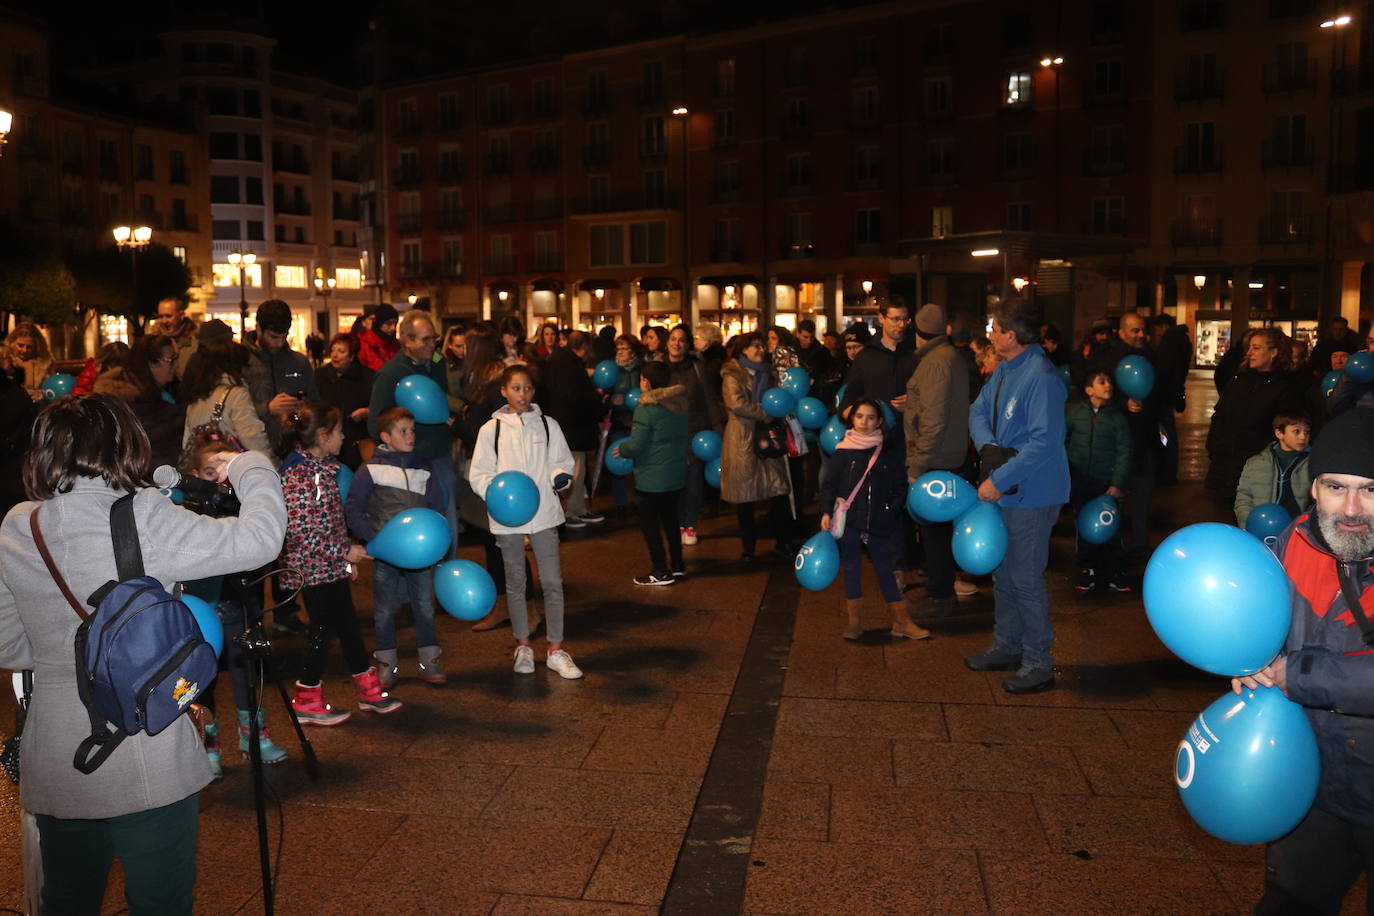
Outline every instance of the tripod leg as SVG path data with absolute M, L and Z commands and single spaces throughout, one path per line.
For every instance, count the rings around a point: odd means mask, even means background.
M 297 736 L 302 752 L 307 774 L 312 781 L 317 781 L 319 774 L 318 759 L 294 709 L 284 682 L 276 673 L 268 657 L 264 657 L 261 661 L 264 677 L 271 680 L 275 685 Z
M 252 774 L 259 844 L 260 864 L 263 888 L 264 912 L 267 916 L 273 916 L 274 910 L 273 890 L 266 813 L 266 803 L 263 765 L 259 743 L 259 719 L 260 697 L 257 678 L 252 675 L 263 672 L 262 662 L 259 658 L 259 669 L 256 673 L 250 669 L 247 681 L 250 705 L 249 726 L 249 749 L 250 767 Z

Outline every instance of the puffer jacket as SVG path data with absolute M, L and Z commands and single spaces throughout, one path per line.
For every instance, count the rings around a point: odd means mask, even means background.
M 426 507 L 442 514 L 444 510 L 443 493 L 432 473 L 429 461 L 415 452 L 396 452 L 383 445 L 377 448 L 372 457 L 357 470 L 344 505 L 344 514 L 349 530 L 365 543 L 372 540 L 383 525 L 395 515 L 412 508 Z
M 945 335 L 940 335 L 918 348 L 916 354 L 918 361 L 905 389 L 907 398 L 903 412 L 907 474 L 914 479 L 932 469 L 957 469 L 966 462 L 969 444 L 968 409 L 970 380 L 966 365 Z
M 904 506 L 907 489 L 906 470 L 899 437 L 889 434 L 871 471 L 858 491 L 846 514 L 846 530 L 858 530 L 880 535 L 890 534 L 903 524 Z M 831 515 L 836 499 L 847 499 L 864 474 L 872 457 L 873 449 L 837 448 L 827 465 L 820 487 L 819 512 Z
M 187 407 L 163 396 L 147 398 L 123 368 L 116 367 L 97 376 L 93 386 L 93 392 L 112 395 L 126 402 L 138 418 L 150 442 L 153 466 L 164 465 L 177 466 L 182 447 Z
M 1239 526 L 1244 527 L 1252 510 L 1259 505 L 1280 502 L 1284 494 L 1279 491 L 1282 478 L 1277 452 L 1278 443 L 1274 442 L 1247 461 L 1242 472 L 1236 493 L 1234 508 Z M 1303 453 L 1289 469 L 1286 484 L 1289 492 L 1300 511 L 1305 511 L 1311 503 L 1311 476 L 1308 464 L 1308 453 Z
M 493 479 L 503 471 L 517 471 L 526 475 L 534 482 L 539 494 L 539 506 L 530 521 L 520 526 L 505 526 L 488 516 L 491 534 L 530 534 L 562 525 L 565 516 L 560 500 L 554 489 L 554 481 L 561 475 L 573 475 L 574 461 L 561 428 L 556 420 L 543 416 L 538 405 L 534 403 L 527 412 L 518 415 L 508 405 L 496 411 L 480 429 L 469 469 L 469 481 L 474 492 L 484 499 Z M 496 439 L 498 426 L 500 430 L 499 447 Z
M 350 545 L 337 479 L 341 465 L 335 457 L 321 458 L 294 449 L 283 463 L 280 470 L 288 520 L 282 558 L 288 567 L 300 575 L 287 577 L 286 587 L 318 585 L 349 578 L 347 555 Z
M 730 503 L 757 502 L 790 492 L 784 458 L 761 459 L 754 450 L 754 439 L 757 425 L 770 419 L 761 406 L 753 397 L 750 372 L 736 360 L 728 360 L 721 370 L 723 402 L 727 417 L 723 439 L 721 462 L 721 498 Z
M 1370 557 L 1349 564 L 1338 559 L 1324 542 L 1312 514 L 1304 514 L 1281 536 L 1275 549 L 1292 584 L 1292 619 L 1286 645 L 1286 696 L 1304 707 L 1317 738 L 1321 761 L 1320 779 L 1315 806 L 1336 816 L 1366 826 L 1374 826 L 1374 655 L 1363 641 L 1361 630 L 1344 599 L 1336 572 L 1341 563 L 1352 579 L 1366 617 L 1374 618 L 1374 575 Z
M 662 388 L 654 388 L 643 392 L 634 414 L 631 435 L 616 445 L 621 456 L 633 459 L 635 463 L 635 488 L 644 492 L 659 493 L 681 490 L 686 484 L 686 462 L 684 458 L 690 437 L 688 415 L 689 404 L 686 390 L 679 384 Z
M 1121 410 L 1110 403 L 1096 410 L 1085 400 L 1072 403 L 1066 410 L 1066 451 L 1070 465 L 1075 471 L 1124 490 L 1128 484 L 1132 462 L 1132 440 L 1131 431 Z
M 378 371 L 400 351 L 400 344 L 395 336 L 384 336 L 369 327 L 359 336 L 359 352 L 356 360 L 365 367 L 374 371 Z

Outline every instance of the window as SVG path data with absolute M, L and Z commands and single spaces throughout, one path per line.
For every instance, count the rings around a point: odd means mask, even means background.
M 497 234 L 490 237 L 489 249 L 490 253 L 490 267 L 493 272 L 510 272 L 514 270 L 514 260 L 511 235 L 506 234 Z
M 952 99 L 952 82 L 950 77 L 945 76 L 926 78 L 925 83 L 925 113 L 928 117 L 935 118 L 949 116 L 953 112 Z
M 1275 117 L 1273 123 L 1273 134 L 1266 164 L 1285 165 L 1301 165 L 1308 161 L 1308 140 L 1305 114 L 1293 114 Z
M 237 240 L 241 238 L 240 229 L 240 222 L 237 220 L 212 220 L 212 235 L 214 239 L 221 240 Z
M 640 90 L 640 102 L 652 102 L 662 100 L 664 96 L 664 69 L 662 61 L 655 60 L 642 63 L 641 67 Z
M 881 177 L 881 148 L 877 146 L 861 146 L 854 149 L 854 180 L 861 187 L 869 187 L 876 186 Z
M 264 223 L 260 220 L 248 220 L 246 223 L 246 233 L 245 238 L 249 240 L 261 241 L 264 240 Z
M 739 187 L 738 161 L 723 161 L 716 164 L 715 181 L 716 200 L 721 201 L 733 200 L 738 197 Z
M 1276 48 L 1276 72 L 1280 85 L 1301 85 L 1306 81 L 1308 74 L 1308 51 L 1306 42 L 1293 42 L 1289 43 L 1280 43 Z
M 184 151 L 173 150 L 170 154 L 169 176 L 172 184 L 184 185 L 188 183 L 188 177 L 186 163 L 186 157 Z
M 356 290 L 362 288 L 362 281 L 361 270 L 358 268 L 336 268 L 335 273 L 336 287 L 340 289 L 351 289 Z
M 241 270 L 247 287 L 262 287 L 262 263 L 257 263 L 250 265 L 234 265 L 226 263 L 216 263 L 212 265 L 213 286 L 218 287 L 236 287 L 240 285 Z
M 212 159 L 238 159 L 238 135 L 231 132 L 209 132 L 209 154 Z
M 604 111 L 608 106 L 607 73 L 603 70 L 589 71 L 587 77 L 586 100 L 586 107 L 588 111 Z
M 1121 171 L 1124 167 L 1124 128 L 1120 125 L 1104 125 L 1092 128 L 1090 143 L 1090 164 L 1093 174 L 1109 174 Z
M 942 22 L 928 29 L 925 40 L 925 53 L 932 58 L 944 58 L 949 56 L 953 53 L 954 41 L 953 42 L 954 32 L 952 24 L 948 22 Z
M 1176 100 L 1185 101 L 1218 98 L 1222 95 L 1222 86 L 1216 53 L 1209 52 L 1185 55 L 1176 92 Z
M 307 287 L 306 276 L 306 270 L 305 266 L 277 264 L 274 271 L 274 283 L 276 287 L 282 288 L 303 289 Z
M 952 181 L 955 168 L 955 142 L 953 138 L 938 138 L 928 141 L 927 148 L 927 171 L 929 183 L 945 183 Z
M 660 221 L 647 222 L 630 224 L 629 228 L 630 250 L 628 263 L 656 265 L 666 263 L 666 222 Z
M 952 205 L 940 205 L 931 208 L 931 233 L 933 237 L 943 237 L 953 233 L 953 220 Z
M 1124 90 L 1122 63 L 1119 59 L 1098 60 L 1094 65 L 1093 96 L 1098 99 L 1118 98 L 1122 95 Z
M 461 147 L 450 147 L 440 150 L 439 155 L 438 178 L 442 181 L 460 181 L 464 176 L 464 171 Z
M 790 88 L 806 85 L 809 80 L 809 55 L 808 48 L 804 45 L 794 45 L 788 48 L 784 71 L 784 86 Z
M 463 238 L 449 238 L 443 240 L 441 244 L 441 259 L 443 274 L 450 276 L 458 276 L 462 274 L 463 260 Z
M 297 226 L 294 230 L 294 242 L 297 244 L 309 244 L 309 240 L 307 236 L 306 228 L 303 226 Z
M 854 235 L 855 243 L 859 245 L 866 245 L 877 244 L 881 242 L 881 212 L 876 208 L 864 208 L 855 211 L 855 228 Z
M 261 178 L 249 176 L 244 178 L 244 202 L 250 204 L 263 204 L 263 183 Z
M 795 98 L 789 100 L 787 104 L 784 128 L 784 134 L 791 136 L 799 136 L 807 134 L 810 130 L 809 101 L 804 98 Z
M 1194 122 L 1186 125 L 1185 133 L 1184 164 L 1186 168 L 1195 171 L 1201 168 L 1206 168 L 1217 160 L 1217 146 L 1215 138 L 1215 122 Z
M 187 262 L 187 249 L 183 246 L 172 246 L 171 250 L 174 256 L 184 264 Z
M 418 102 L 414 99 L 403 99 L 398 103 L 397 112 L 397 134 L 411 134 L 417 132 L 419 127 Z
M 713 235 L 714 241 L 712 255 L 712 261 L 719 262 L 738 261 L 742 259 L 742 249 L 740 223 L 739 217 L 727 217 L 715 220 Z
M 233 116 L 238 114 L 238 93 L 233 87 L 215 86 L 210 86 L 205 89 L 207 112 L 211 115 Z
M 735 111 L 731 109 L 722 109 L 715 112 L 714 125 L 714 142 L 716 146 L 728 146 L 734 144 L 736 137 Z
M 410 276 L 417 276 L 421 270 L 421 249 L 419 241 L 408 241 L 402 243 L 402 259 L 401 270 L 403 275 Z
M 870 71 L 877 68 L 878 62 L 878 42 L 875 35 L 866 35 L 859 38 L 855 46 L 853 58 L 855 69 L 859 71 Z
M 599 211 L 607 209 L 609 205 L 609 175 L 595 175 L 588 178 L 588 187 L 589 209 L 593 211 Z
M 243 159 L 250 161 L 262 161 L 262 146 L 261 135 L 253 133 L 247 133 L 243 135 L 244 151 Z
M 664 170 L 660 169 L 645 170 L 643 177 L 644 207 L 649 208 L 661 208 L 666 206 L 666 182 Z
M 1031 231 L 1031 202 L 1012 202 L 1007 205 L 1006 228 L 1010 231 Z
M 173 198 L 172 203 L 171 229 L 187 229 L 191 228 L 189 219 L 186 208 L 186 200 L 183 198 Z
M 509 121 L 510 117 L 509 106 L 509 90 L 505 83 L 486 87 L 486 119 L 488 123 L 503 123 Z
M 788 228 L 787 233 L 785 255 L 794 258 L 810 257 L 812 253 L 813 235 L 813 225 L 812 214 L 808 212 L 795 211 L 788 214 Z
M 558 233 L 553 231 L 541 231 L 534 234 L 534 270 L 561 270 L 561 261 L 559 256 Z
M 399 155 L 399 162 L 401 177 L 402 181 L 413 181 L 418 180 L 419 174 L 419 167 L 418 152 L 414 150 L 404 150 Z
M 533 80 L 531 91 L 532 100 L 531 105 L 534 116 L 539 117 L 551 117 L 555 111 L 553 81 L 547 77 Z
M 623 225 L 602 225 L 589 227 L 589 267 L 620 266 L 624 264 L 623 238 Z
M 878 124 L 880 117 L 879 89 L 873 86 L 857 87 L 852 91 L 851 108 L 851 115 L 852 123 L 857 126 L 874 126 Z
M 662 116 L 650 116 L 642 119 L 641 146 L 641 153 L 646 156 L 654 156 L 666 154 L 666 144 L 665 121 Z
M 1005 135 L 1003 139 L 1003 173 L 1005 177 L 1026 177 L 1030 175 L 1033 167 L 1033 158 L 1032 135 L 1027 132 L 1019 132 Z
M 237 176 L 211 176 L 211 203 L 240 203 L 240 184 Z
M 1123 230 L 1123 220 L 1124 198 L 1120 197 L 1093 198 L 1091 206 L 1091 226 L 1090 231 L 1095 234 L 1120 234 Z
M 1011 53 L 1029 50 L 1031 45 L 1032 33 L 1032 25 L 1030 13 L 1023 11 L 1018 11 L 1004 15 L 1002 22 L 1002 48 L 1004 53 Z
M 458 94 L 449 92 L 442 94 L 438 97 L 437 114 L 437 126 L 439 130 L 451 130 L 457 128 L 460 122 L 458 106 Z
M 119 192 L 102 191 L 100 197 L 100 209 L 105 218 L 109 220 L 113 220 L 115 216 L 122 208 L 121 198 Z
M 140 144 L 136 149 L 136 178 L 140 180 L 154 180 L 154 155 L 152 147 Z
M 440 212 L 454 214 L 463 212 L 463 193 L 461 188 L 456 189 L 446 189 L 441 192 L 440 199 Z
M 1005 93 L 1003 99 L 1004 108 L 1023 108 L 1028 107 L 1031 101 L 1031 74 L 1027 71 L 1012 71 L 1007 74 Z
M 719 96 L 729 96 L 734 94 L 735 88 L 735 81 L 736 67 L 734 58 L 723 58 L 718 60 L 716 65 L 715 94 Z
M 811 187 L 811 158 L 809 154 L 792 154 L 787 157 L 786 185 L 789 193 L 810 193 Z
M 489 174 L 501 174 L 508 173 L 511 169 L 510 135 L 501 133 L 488 136 L 486 142 L 486 167 L 485 171 Z
M 242 90 L 242 116 L 256 118 L 261 117 L 261 102 L 259 90 L 248 89 Z

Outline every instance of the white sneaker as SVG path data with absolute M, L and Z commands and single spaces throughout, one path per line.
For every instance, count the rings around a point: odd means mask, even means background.
M 698 544 L 698 536 L 695 527 L 680 528 L 681 543 L 686 546 L 694 546 Z
M 564 524 L 568 529 L 579 529 L 587 527 L 587 523 L 577 516 L 571 515 L 566 515 Z
M 578 679 L 583 677 L 583 672 L 576 665 L 569 654 L 562 649 L 548 655 L 546 662 L 548 667 L 566 679 Z
M 979 588 L 975 584 L 961 580 L 956 579 L 954 586 L 954 591 L 957 596 L 964 597 L 969 597 L 978 594 Z
M 517 647 L 514 653 L 515 662 L 513 669 L 514 673 L 527 674 L 532 674 L 535 670 L 534 654 L 532 648 L 529 646 L 522 645 Z

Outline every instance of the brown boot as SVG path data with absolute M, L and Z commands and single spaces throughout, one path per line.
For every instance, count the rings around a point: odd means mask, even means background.
M 863 603 L 862 599 L 846 599 L 845 610 L 848 624 L 842 634 L 843 639 L 855 641 L 862 636 L 863 628 L 859 618 Z
M 903 599 L 896 602 L 889 603 L 889 608 L 892 614 L 893 622 L 891 633 L 892 637 L 907 639 L 927 639 L 931 637 L 931 632 L 919 626 L 912 621 L 908 608 L 907 602 Z
M 509 620 L 505 600 L 498 600 L 488 614 L 483 618 L 475 623 L 471 628 L 475 633 L 494 629 Z

